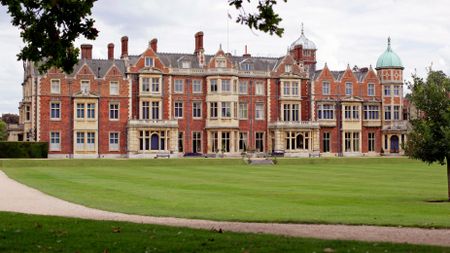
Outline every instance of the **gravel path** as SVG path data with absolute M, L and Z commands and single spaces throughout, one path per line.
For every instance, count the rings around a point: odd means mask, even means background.
M 370 241 L 399 243 L 422 244 L 444 246 L 450 246 L 450 229 L 434 229 L 364 226 L 340 225 L 289 224 L 269 223 L 254 223 L 226 222 L 190 219 L 163 217 L 156 217 L 124 214 L 99 210 L 68 202 L 45 194 L 39 191 L 17 182 L 9 178 L 0 170 L 0 211 L 6 211 L 32 214 L 82 218 L 86 219 L 101 220 L 124 221 L 140 223 L 166 225 L 171 226 L 204 229 L 221 229 L 225 231 L 259 233 L 263 233 L 299 237 L 305 237 L 327 239 Z

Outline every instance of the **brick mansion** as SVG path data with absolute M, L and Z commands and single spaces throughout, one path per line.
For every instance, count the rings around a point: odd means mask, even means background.
M 43 74 L 39 73 L 34 63 L 24 62 L 23 98 L 19 105 L 21 130 L 18 138 L 24 141 L 40 141 L 49 143 L 49 157 L 71 158 L 84 157 L 120 157 L 141 158 L 165 155 L 172 157 L 195 155 L 208 155 L 239 156 L 243 152 L 274 153 L 288 157 L 317 156 L 353 156 L 391 154 L 403 154 L 402 143 L 406 141 L 407 115 L 403 99 L 403 66 L 397 54 L 393 52 L 389 40 L 385 52 L 378 58 L 375 68 L 347 68 L 341 71 L 330 70 L 326 64 L 320 70 L 316 65 L 317 46 L 306 37 L 302 29 L 300 37 L 292 43 L 287 54 L 279 57 L 255 57 L 246 52 L 239 56 L 226 53 L 220 48 L 213 54 L 206 54 L 203 45 L 203 32 L 195 33 L 193 53 L 172 53 L 158 52 L 158 39 L 152 39 L 140 55 L 129 54 L 127 36 L 121 38 L 121 56 L 114 57 L 114 44 L 108 44 L 108 59 L 92 59 L 92 45 L 86 44 L 81 45 L 81 58 L 72 73 L 64 73 L 54 68 Z

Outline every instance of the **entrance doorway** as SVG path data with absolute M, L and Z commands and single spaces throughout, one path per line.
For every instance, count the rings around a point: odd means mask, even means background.
M 393 135 L 392 137 L 391 135 L 390 142 L 390 153 L 399 153 L 399 139 L 397 135 Z

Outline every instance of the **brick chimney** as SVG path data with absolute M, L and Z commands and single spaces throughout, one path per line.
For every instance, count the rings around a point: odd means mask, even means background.
M 158 40 L 155 38 L 153 38 L 150 42 L 150 46 L 155 53 L 157 52 L 157 46 Z
M 92 59 L 92 45 L 90 44 L 82 44 L 81 47 L 81 59 L 88 59 L 88 60 Z
M 247 50 L 247 45 L 245 45 L 245 51 L 243 55 L 243 57 L 247 58 L 251 57 L 251 53 L 250 55 Z
M 200 31 L 195 34 L 195 49 L 194 53 L 197 54 L 204 49 L 203 46 L 203 34 L 204 36 L 203 32 Z
M 113 60 L 114 58 L 114 45 L 113 43 L 109 43 L 108 46 L 108 60 Z
M 128 57 L 128 38 L 127 36 L 123 36 L 121 39 L 121 58 L 125 58 Z

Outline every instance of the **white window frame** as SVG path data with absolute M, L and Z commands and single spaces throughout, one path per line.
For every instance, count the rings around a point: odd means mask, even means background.
M 118 121 L 120 117 L 120 103 L 118 102 L 113 102 L 109 103 L 109 120 L 116 121 Z M 112 106 L 117 106 L 117 108 L 112 108 Z M 112 114 L 113 110 L 116 113 Z M 110 117 L 113 115 L 114 115 L 114 117 Z
M 195 93 L 202 93 L 202 80 L 200 80 L 196 79 L 192 81 L 192 92 Z
M 239 81 L 239 94 L 248 94 L 248 81 L 244 80 L 246 81 Z
M 115 96 L 119 95 L 120 90 L 119 89 L 120 85 L 119 87 L 119 82 L 117 81 L 110 81 L 110 88 L 109 90 L 110 96 Z
M 255 87 L 255 95 L 262 96 L 264 95 L 265 91 L 264 87 L 264 83 L 262 82 L 256 82 Z
M 345 85 L 345 95 L 348 96 L 353 96 L 353 83 L 349 82 L 346 82 Z
M 231 91 L 231 80 L 229 79 L 222 79 L 221 82 L 221 91 L 225 93 L 230 93 Z
M 174 118 L 177 119 L 182 119 L 183 117 L 184 103 L 181 101 L 175 101 L 174 104 Z
M 90 85 L 90 80 L 81 80 L 80 83 L 80 90 L 83 94 L 87 94 L 90 93 L 91 88 Z
M 49 140 L 49 151 L 60 151 L 61 149 L 61 135 L 60 131 L 51 131 L 49 134 L 50 139 Z M 56 141 L 58 142 L 53 142 Z
M 367 92 L 368 96 L 375 96 L 375 84 L 373 83 L 368 83 L 368 88 Z
M 109 132 L 109 151 L 119 151 L 120 149 L 120 132 Z M 113 135 L 117 135 L 118 136 L 113 136 Z M 114 142 L 111 141 L 113 140 Z M 118 143 L 115 143 L 116 142 Z
M 231 118 L 233 116 L 232 113 L 232 107 L 231 109 L 232 103 L 230 102 L 221 102 L 221 117 L 224 118 Z
M 61 83 L 60 79 L 51 79 L 51 94 L 61 94 Z
M 255 119 L 258 120 L 264 120 L 265 118 L 264 107 L 264 103 L 257 102 L 256 104 L 255 102 Z
M 202 117 L 202 102 L 200 101 L 193 101 L 192 104 L 192 115 L 193 119 L 201 119 Z M 195 114 L 197 114 L 196 111 L 198 112 L 198 115 Z
M 175 79 L 174 82 L 174 93 L 183 93 L 184 91 L 184 80 L 182 79 Z
M 51 101 L 50 104 L 50 119 L 53 120 L 60 120 L 61 118 L 61 102 L 57 101 Z M 53 117 L 53 112 L 55 109 L 58 113 L 58 117 Z M 52 108 L 54 107 L 52 106 L 57 104 L 59 106 L 56 108 Z
M 290 64 L 285 64 L 284 69 L 285 67 L 285 73 L 288 73 L 292 72 L 292 65 Z
M 330 82 L 326 81 L 323 81 L 322 84 L 322 95 L 330 95 Z
M 144 59 L 145 63 L 145 67 L 154 67 L 154 59 L 151 57 L 145 57 Z
M 239 102 L 239 119 L 243 120 L 244 119 L 248 119 L 248 103 L 246 102 Z

